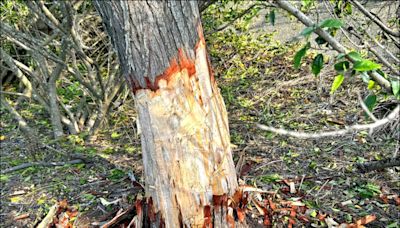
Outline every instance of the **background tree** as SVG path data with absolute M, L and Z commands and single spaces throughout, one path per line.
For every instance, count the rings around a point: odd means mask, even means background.
M 119 97 L 125 99 L 129 93 L 121 93 L 124 88 L 123 80 L 118 76 L 118 66 L 108 41 L 102 39 L 103 33 L 100 22 L 93 13 L 80 13 L 75 9 L 82 8 L 89 8 L 93 6 L 80 2 L 55 2 L 45 3 L 41 1 L 15 2 L 10 1 L 3 4 L 3 12 L 7 12 L 8 8 L 18 8 L 18 10 L 8 14 L 3 13 L 0 27 L 2 43 L 1 49 L 2 63 L 2 97 L 32 99 L 33 103 L 43 107 L 50 117 L 49 123 L 53 130 L 53 135 L 56 139 L 65 134 L 74 135 L 81 133 L 91 136 L 95 134 L 105 119 L 114 101 Z M 22 82 L 24 94 L 8 91 L 4 91 L 4 87 L 9 86 L 13 87 L 13 74 Z M 81 28 L 85 26 L 85 32 Z M 97 38 L 92 37 L 95 33 Z

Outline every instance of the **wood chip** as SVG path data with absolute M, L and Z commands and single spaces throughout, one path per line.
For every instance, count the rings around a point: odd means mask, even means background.
M 9 195 L 10 197 L 15 196 L 26 194 L 26 191 L 24 190 L 20 190 L 16 191 Z
M 29 217 L 29 213 L 24 213 L 26 214 L 22 214 L 16 217 L 15 216 L 15 220 L 20 220 L 25 219 Z
M 354 203 L 350 200 L 348 200 L 340 203 L 342 204 L 340 205 L 344 206 L 349 205 Z
M 291 194 L 295 194 L 296 192 L 295 183 L 293 182 L 289 182 L 290 192 Z

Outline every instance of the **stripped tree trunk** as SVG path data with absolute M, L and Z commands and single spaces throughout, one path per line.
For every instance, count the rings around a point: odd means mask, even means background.
M 220 196 L 231 196 L 238 187 L 234 165 L 231 153 L 227 115 L 224 103 L 213 77 L 208 58 L 196 1 L 111 1 L 95 0 L 95 5 L 101 16 L 118 54 L 122 69 L 135 95 L 137 109 L 142 133 L 141 137 L 146 189 L 146 195 L 150 206 L 161 224 L 165 223 L 166 227 L 195 227 L 210 224 L 211 216 L 216 220 L 221 217 L 213 212 L 213 201 L 221 201 Z

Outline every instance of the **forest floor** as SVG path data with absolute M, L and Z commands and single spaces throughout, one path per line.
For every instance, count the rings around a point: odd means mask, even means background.
M 354 78 L 347 78 L 341 87 L 333 94 L 329 93 L 335 73 L 329 59 L 319 77 L 314 77 L 309 68 L 313 53 L 309 54 L 300 70 L 293 69 L 293 57 L 301 44 L 281 44 L 274 35 L 269 33 L 253 36 L 226 31 L 207 38 L 215 74 L 228 110 L 234 161 L 240 168 L 240 182 L 268 191 L 260 197 L 271 200 L 269 209 L 285 207 L 285 201 L 297 202 L 296 215 L 274 212 L 270 217 L 272 224 L 285 226 L 289 224 L 322 227 L 336 223 L 364 224 L 368 227 L 400 227 L 400 183 L 398 167 L 366 173 L 362 173 L 356 168 L 356 164 L 391 157 L 398 147 L 399 125 L 393 124 L 370 134 L 364 131 L 345 136 L 305 140 L 282 136 L 257 129 L 256 123 L 293 130 L 312 132 L 342 129 L 349 125 L 369 123 L 360 106 L 357 94 L 368 95 L 366 86 Z M 133 101 L 129 101 L 110 114 L 108 128 L 101 131 L 90 144 L 83 141 L 83 136 L 71 136 L 56 142 L 44 137 L 40 141 L 49 147 L 40 147 L 35 153 L 37 161 L 68 161 L 71 154 L 79 154 L 86 157 L 84 163 L 52 167 L 35 166 L 1 175 L 1 192 L 0 227 L 33 227 L 41 221 L 55 203 L 66 200 L 71 209 L 77 227 L 95 226 L 99 222 L 110 220 L 119 209 L 132 205 L 138 195 L 143 195 L 141 188 L 132 184 L 132 175 L 143 184 L 143 167 L 141 163 L 140 139 L 136 132 L 136 118 Z M 9 115 L 1 110 L 0 146 L 1 170 L 28 162 L 34 162 L 33 155 L 27 151 L 29 147 Z M 31 106 L 32 112 L 23 114 L 30 124 L 40 130 L 41 135 L 49 135 L 49 123 L 44 121 L 37 106 L 26 104 Z M 394 107 L 393 102 L 381 96 L 379 105 L 373 111 L 380 119 Z M 257 221 L 264 222 L 255 205 L 249 205 L 249 213 Z

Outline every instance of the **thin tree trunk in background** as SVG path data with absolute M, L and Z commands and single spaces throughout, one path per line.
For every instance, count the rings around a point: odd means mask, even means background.
M 63 63 L 57 63 L 56 67 L 53 70 L 49 76 L 48 89 L 48 94 L 49 98 L 51 119 L 53 130 L 54 138 L 58 138 L 64 135 L 63 130 L 63 126 L 61 122 L 61 118 L 60 111 L 57 99 L 57 88 L 56 83 L 59 78 L 60 78 L 64 65 Z M 62 48 L 61 57 L 60 55 L 61 60 L 65 62 L 66 58 L 66 54 L 67 48 L 66 41 L 62 41 Z M 43 69 L 46 70 L 48 69 Z
M 159 224 L 163 223 L 168 227 L 195 227 L 205 225 L 210 219 L 210 208 L 217 196 L 232 195 L 238 187 L 234 165 L 231 153 L 227 115 L 224 103 L 216 84 L 208 60 L 198 8 L 196 1 L 109 1 L 95 0 L 95 5 L 101 16 L 117 52 L 122 69 L 135 95 L 137 109 L 142 133 L 141 137 L 146 189 L 149 205 L 156 215 Z M 214 219 L 225 218 L 223 210 L 220 215 L 213 215 Z M 220 223 L 222 227 L 226 220 L 215 221 L 214 225 Z

